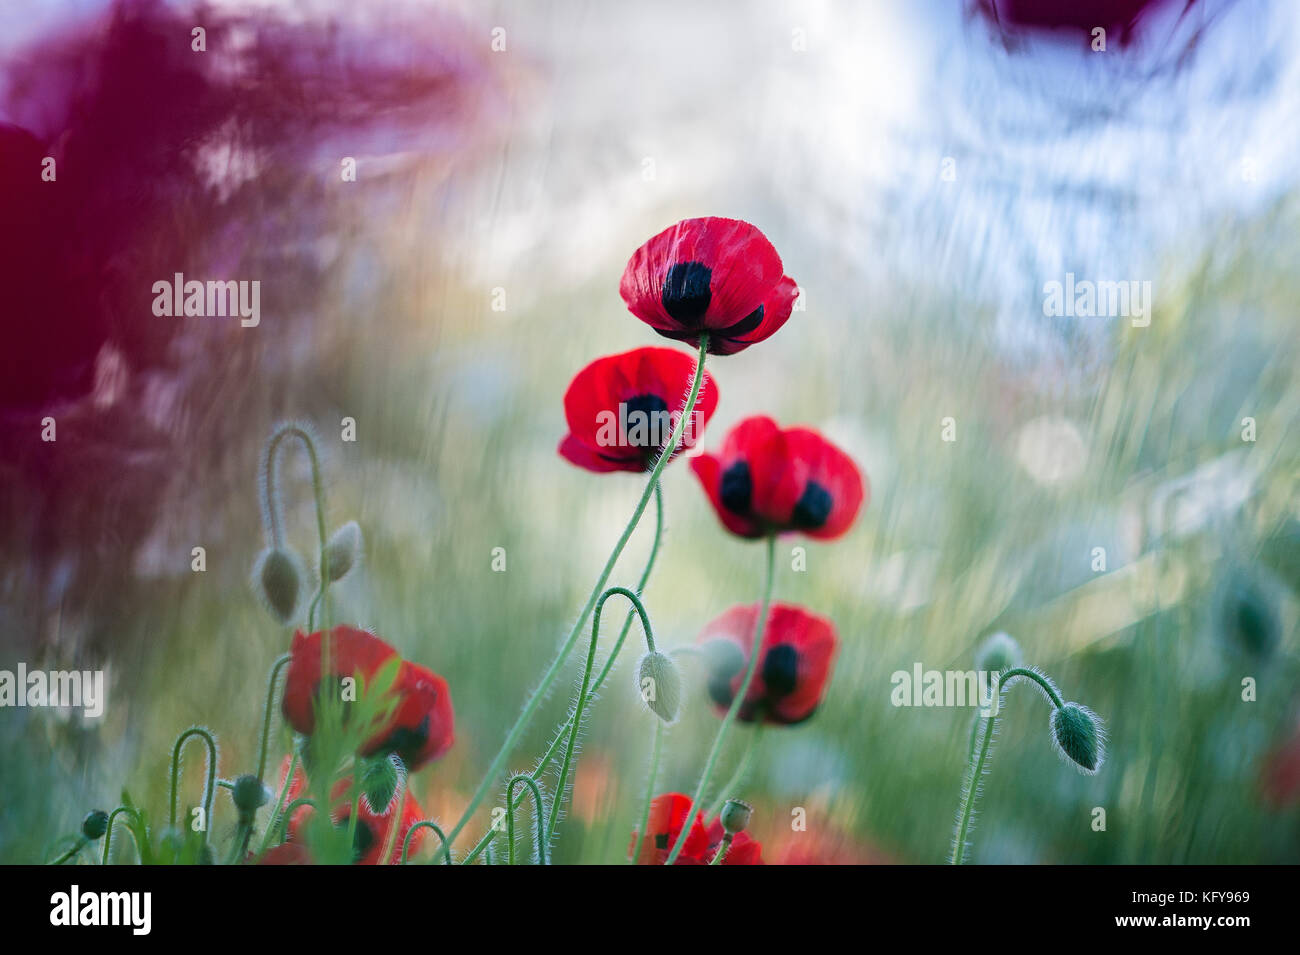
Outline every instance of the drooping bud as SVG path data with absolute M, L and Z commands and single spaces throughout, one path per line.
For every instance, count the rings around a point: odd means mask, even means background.
M 241 819 L 251 819 L 259 808 L 269 802 L 269 793 L 266 787 L 252 774 L 245 774 L 237 778 L 233 784 L 232 797 Z
M 392 802 L 402 778 L 403 769 L 399 760 L 387 754 L 384 754 L 364 760 L 360 778 L 364 797 L 371 812 L 377 815 L 385 814 Z
M 638 692 L 650 710 L 667 724 L 675 720 L 679 711 L 682 689 L 682 682 L 679 669 L 669 656 L 656 650 L 648 652 L 642 657 L 638 667 Z
M 300 569 L 301 562 L 291 550 L 270 547 L 262 552 L 254 566 L 253 575 L 254 587 L 261 595 L 274 615 L 283 623 L 289 623 L 297 613 L 303 576 Z
M 1071 761 L 1085 774 L 1095 774 L 1104 762 L 1104 732 L 1100 718 L 1086 707 L 1072 702 L 1068 702 L 1051 713 L 1051 725 L 1054 742 L 1059 752 Z
M 348 573 L 358 563 L 362 550 L 362 533 L 356 521 L 349 521 L 334 531 L 327 543 L 326 554 L 328 561 L 328 571 L 330 582 L 336 582 Z
M 752 806 L 742 801 L 729 798 L 724 805 L 720 813 L 719 819 L 726 833 L 735 835 L 747 828 L 752 814 Z
M 1001 673 L 1022 665 L 1023 657 L 1021 648 L 1017 641 L 1008 634 L 1000 631 L 991 635 L 982 642 L 975 654 L 976 670 L 988 673 Z
M 81 827 L 83 836 L 90 841 L 94 841 L 103 837 L 107 830 L 108 822 L 108 814 L 101 810 L 96 810 L 89 813 L 84 819 Z

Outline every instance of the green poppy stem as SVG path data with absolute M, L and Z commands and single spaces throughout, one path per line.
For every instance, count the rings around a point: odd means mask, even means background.
M 748 663 L 740 685 L 722 722 L 692 799 L 691 809 L 683 824 L 675 844 L 665 864 L 670 865 L 675 863 L 683 848 L 695 819 L 699 816 L 705 793 L 730 730 L 735 721 L 753 680 L 761 653 L 773 591 L 775 571 L 775 534 L 769 534 L 767 538 L 765 582 Z
M 573 627 L 510 730 L 459 820 L 448 835 L 448 845 L 452 845 L 491 790 L 495 779 L 539 707 L 542 700 L 564 665 L 624 549 L 643 514 L 666 466 L 678 450 L 687 423 L 692 417 L 702 386 L 709 336 L 703 335 L 699 343 L 699 353 L 693 381 L 686 403 L 667 444 L 652 468 L 643 494 L 609 557 Z

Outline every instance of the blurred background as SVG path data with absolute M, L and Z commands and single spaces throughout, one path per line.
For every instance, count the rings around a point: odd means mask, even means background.
M 767 861 L 935 863 L 946 860 L 966 757 L 969 711 L 890 705 L 894 670 L 970 668 L 981 637 L 1003 629 L 1074 698 L 1107 720 L 1110 758 L 1098 776 L 1082 777 L 1053 753 L 1044 705 L 1024 689 L 1010 692 L 976 822 L 971 860 L 988 863 L 1292 863 L 1300 861 L 1300 523 L 1296 307 L 1300 297 L 1300 12 L 1283 3 L 1158 0 L 693 3 L 685 2 L 172 3 L 0 2 L 0 196 L 5 347 L 0 367 L 0 667 L 105 669 L 109 707 L 97 721 L 63 709 L 0 709 L 0 862 L 48 859 L 88 809 L 115 806 L 121 789 L 163 814 L 172 739 L 196 722 L 218 733 L 225 778 L 255 764 L 266 670 L 291 637 L 261 608 L 247 580 L 259 548 L 258 457 L 275 422 L 307 420 L 321 436 L 331 525 L 355 518 L 366 536 L 365 565 L 334 590 L 334 617 L 369 628 L 450 681 L 457 717 L 456 747 L 411 783 L 428 814 L 453 823 L 578 610 L 643 487 L 638 477 L 580 472 L 557 456 L 568 380 L 595 356 L 664 342 L 624 309 L 617 280 L 635 247 L 681 217 L 714 214 L 751 220 L 776 244 L 805 306 L 772 340 L 711 365 L 722 398 L 702 448 L 750 413 L 817 427 L 848 450 L 871 480 L 872 503 L 843 540 L 781 544 L 775 595 L 832 618 L 842 643 L 826 702 L 809 723 L 767 730 L 746 790 Z M 666 470 L 667 537 L 645 596 L 661 645 L 688 645 L 713 616 L 759 597 L 762 547 L 725 534 L 684 462 Z M 652 726 L 636 695 L 630 648 L 594 707 L 556 862 L 621 862 L 640 811 Z M 153 316 L 151 286 L 175 273 L 262 281 L 261 324 Z M 1044 315 L 1044 285 L 1081 279 L 1150 281 L 1151 321 Z M 659 790 L 691 790 L 718 724 L 697 679 L 667 740 Z M 529 770 L 566 714 L 580 653 L 509 763 Z M 305 462 L 292 456 L 285 491 L 292 540 L 310 554 L 315 530 Z M 650 545 L 647 519 L 612 581 L 632 585 Z M 219 798 L 215 830 L 234 830 L 230 802 Z M 187 762 L 186 799 L 202 786 L 196 757 Z M 39 180 L 42 157 L 56 157 L 57 182 Z M 44 416 L 57 419 L 58 442 L 39 440 Z M 807 571 L 791 571 L 791 547 L 807 548 Z M 790 830 L 792 808 L 808 810 L 808 832 Z M 207 571 L 191 571 L 193 547 L 206 548 Z

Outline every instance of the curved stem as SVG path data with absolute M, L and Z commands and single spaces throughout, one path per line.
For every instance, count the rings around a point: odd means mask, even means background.
M 664 512 L 662 486 L 655 484 L 656 518 L 655 534 L 648 559 L 636 588 L 637 595 L 642 596 L 655 562 L 661 542 Z M 592 685 L 592 693 L 597 693 L 612 669 L 638 611 L 635 605 L 629 608 L 619 635 Z M 531 775 L 535 779 L 539 779 L 554 755 L 564 741 L 573 720 L 571 714 L 558 732 Z
M 597 603 L 592 618 L 592 631 L 582 681 L 570 726 L 570 731 L 555 790 L 557 796 L 553 801 L 545 831 L 548 844 L 553 837 L 558 822 L 559 812 L 565 796 L 568 777 L 584 712 L 591 695 L 589 691 L 591 678 L 598 641 L 601 616 L 605 602 L 612 596 L 619 595 L 629 598 L 640 617 L 648 651 L 653 652 L 655 648 L 653 633 L 648 615 L 640 598 L 632 591 L 622 587 L 611 587 L 604 592 Z
M 998 716 L 992 712 L 984 721 L 984 731 L 978 754 L 978 758 L 970 772 L 964 796 L 962 812 L 960 816 L 950 856 L 950 865 L 961 865 L 965 854 L 966 840 L 979 782 L 986 762 L 995 722 Z
M 742 755 L 731 778 L 720 789 L 716 800 L 709 810 L 709 817 L 716 817 L 728 798 L 733 798 L 734 791 L 742 784 L 754 758 L 762 729 L 762 723 L 757 723 L 752 729 Z
M 512 776 L 507 785 L 507 812 L 508 865 L 515 865 L 515 837 L 514 830 L 515 788 L 517 784 L 523 783 L 531 789 L 534 799 L 537 830 L 537 865 L 546 865 L 546 850 L 547 840 L 545 836 L 544 817 L 544 802 L 537 782 L 529 774 L 517 774 Z
M 675 844 L 665 863 L 672 866 L 680 854 L 695 820 L 699 815 L 703 798 L 730 730 L 735 721 L 753 680 L 762 651 L 774 582 L 776 535 L 768 534 L 767 541 L 765 583 L 758 617 L 755 624 L 755 632 L 745 673 L 740 685 L 723 720 L 692 799 L 691 809 L 683 824 Z
M 267 820 L 263 838 L 258 851 L 259 858 L 267 851 L 272 835 L 276 830 L 283 812 L 285 802 L 298 765 L 299 755 L 296 749 L 292 753 L 289 768 L 272 812 Z
M 294 812 L 301 807 L 308 806 L 314 809 L 316 808 L 316 803 L 314 799 L 307 797 L 299 797 L 291 802 L 286 809 L 280 821 L 281 829 L 281 840 L 283 841 L 287 836 L 288 827 L 291 823 Z
M 663 470 L 678 449 L 686 423 L 692 416 L 702 385 L 709 338 L 705 334 L 699 341 L 699 352 L 693 381 L 686 403 L 667 444 L 651 470 L 645 490 L 597 580 L 585 605 L 549 667 L 529 698 L 459 820 L 448 835 L 448 844 L 453 843 L 491 789 L 493 782 L 570 654 L 578 637 L 622 552 L 636 527 L 658 483 Z
M 176 824 L 178 785 L 180 754 L 185 743 L 189 738 L 197 736 L 205 742 L 208 752 L 208 761 L 205 782 L 203 842 L 207 840 L 207 832 L 211 822 L 211 813 L 217 775 L 217 749 L 215 739 L 207 729 L 200 727 L 194 727 L 183 732 L 178 738 L 173 749 L 170 779 L 170 812 L 169 823 L 173 828 Z
M 258 762 L 257 777 L 259 784 L 263 781 L 268 754 L 270 730 L 275 699 L 275 691 L 279 673 L 291 659 L 291 654 L 284 654 L 276 659 L 270 670 L 268 678 Z
M 641 815 L 640 823 L 630 859 L 631 864 L 637 863 L 648 826 L 651 805 L 653 798 L 661 751 L 664 728 L 664 721 L 656 719 L 654 723 L 654 735 L 649 766 L 646 792 Z
M 1038 684 L 1049 698 L 1055 708 L 1061 708 L 1064 704 L 1063 699 L 1051 681 L 1041 674 L 1028 668 L 1019 667 L 1006 670 L 1001 674 L 998 689 L 999 693 L 1013 678 L 1021 678 L 1028 679 Z
M 110 858 L 110 849 L 114 823 L 119 814 L 128 813 L 133 816 L 138 826 L 140 822 L 140 816 L 136 810 L 127 806 L 118 806 L 109 814 L 107 826 L 105 831 L 102 864 L 108 865 Z M 135 840 L 134 831 L 128 827 L 128 831 L 132 833 L 133 842 Z M 137 843 L 137 853 L 140 847 Z
M 320 578 L 319 589 L 310 606 L 308 617 L 308 631 L 314 631 L 317 606 L 321 604 L 327 615 L 327 607 L 323 607 L 324 596 L 329 582 L 329 575 L 324 491 L 318 454 L 313 439 L 307 431 L 298 425 L 289 424 L 279 427 L 268 443 L 265 465 L 266 469 L 265 498 L 266 519 L 273 546 L 282 547 L 284 534 L 279 508 L 279 503 L 276 499 L 278 484 L 276 479 L 277 457 L 280 444 L 287 438 L 297 438 L 304 446 L 310 458 L 319 540 L 319 568 Z
M 962 809 L 956 827 L 949 862 L 954 865 L 961 865 L 966 854 L 966 843 L 980 780 L 986 764 L 998 714 L 1001 708 L 999 699 L 998 704 L 983 721 L 983 732 L 977 758 L 970 769 L 963 796 Z M 1050 680 L 1036 671 L 1021 666 L 1007 670 L 1000 674 L 995 692 L 1000 695 L 1010 681 L 1018 678 L 1027 679 L 1039 685 L 1056 709 L 1064 705 L 1061 696 Z M 972 750 L 974 741 L 972 736 Z
M 404 838 L 399 864 L 403 866 L 407 862 L 412 836 L 418 831 L 425 828 L 432 829 L 438 836 L 445 850 L 447 849 L 446 837 L 441 827 L 431 820 L 423 820 L 411 826 Z M 449 851 L 445 851 L 445 864 L 452 865 Z

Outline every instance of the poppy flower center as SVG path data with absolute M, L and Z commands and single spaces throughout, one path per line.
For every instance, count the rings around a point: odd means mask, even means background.
M 416 727 L 396 727 L 385 740 L 381 748 L 382 751 L 395 752 L 408 765 L 413 763 L 429 739 L 430 717 L 427 713 Z
M 796 688 L 798 669 L 798 653 L 794 646 L 784 644 L 770 648 L 763 660 L 762 677 L 767 697 L 772 698 L 782 697 L 791 693 Z
M 711 301 L 711 270 L 700 262 L 687 262 L 674 264 L 668 271 L 661 294 L 661 300 L 664 310 L 676 321 L 689 328 L 699 328 Z
M 832 499 L 829 492 L 814 481 L 809 481 L 804 490 L 792 513 L 791 522 L 794 526 L 805 529 L 815 529 L 825 524 L 832 508 Z
M 736 514 L 748 514 L 751 505 L 752 489 L 752 482 L 748 464 L 742 460 L 730 466 L 721 476 L 720 499 L 724 507 Z
M 628 399 L 623 403 L 625 412 L 624 431 L 624 439 L 627 445 L 634 448 L 649 449 L 657 448 L 667 444 L 672 432 L 672 424 L 666 401 L 656 394 L 643 394 Z

